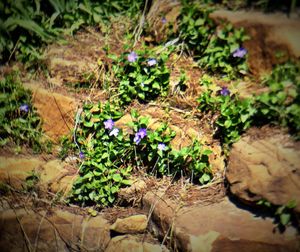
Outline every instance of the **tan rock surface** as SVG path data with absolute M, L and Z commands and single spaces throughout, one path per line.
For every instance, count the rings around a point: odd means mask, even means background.
M 296 251 L 299 247 L 299 238 L 295 229 L 290 227 L 282 234 L 278 231 L 274 233 L 274 227 L 273 220 L 269 218 L 261 218 L 246 210 L 239 208 L 227 198 L 220 202 L 207 205 L 196 205 L 189 207 L 178 208 L 179 205 L 164 198 L 161 200 L 154 193 L 148 193 L 144 198 L 145 209 L 149 210 L 151 206 L 155 206 L 152 216 L 152 219 L 159 228 L 163 231 L 162 235 L 163 237 L 172 224 L 172 232 L 173 242 L 180 251 L 207 252 L 214 251 L 212 252 L 223 251 L 227 252 L 256 251 L 264 252 L 275 251 Z
M 136 237 L 129 235 L 125 235 L 123 236 L 119 236 L 112 238 L 105 252 L 116 252 L 114 251 L 123 252 L 165 252 L 169 251 L 165 246 L 161 246 L 157 244 L 152 244 L 147 242 L 139 241 Z
M 297 204 L 296 211 L 300 212 L 300 190 L 299 186 L 300 180 L 300 144 L 292 141 L 289 136 L 281 133 L 276 133 L 270 136 L 260 136 L 258 139 L 257 136 L 245 136 L 238 142 L 234 144 L 230 153 L 228 167 L 226 176 L 230 184 L 230 188 L 231 192 L 240 198 L 247 201 L 253 202 L 261 199 L 265 199 L 276 205 L 285 205 L 291 200 L 296 200 Z
M 26 180 L 26 178 L 34 173 L 37 173 L 40 168 L 46 163 L 37 158 L 26 158 L 4 157 L 0 157 L 0 181 L 4 183 L 6 183 L 13 187 L 17 189 L 22 189 Z
M 147 227 L 148 222 L 147 220 L 147 216 L 145 215 L 135 215 L 125 218 L 122 219 L 118 218 L 115 223 L 111 225 L 110 229 L 116 232 L 121 233 L 127 234 L 132 233 L 141 233 L 145 231 Z
M 109 232 L 109 226 L 106 220 L 99 216 L 92 218 L 74 214 L 66 211 L 52 209 L 51 214 L 44 211 L 38 212 L 30 210 L 21 209 L 13 210 L 9 209 L 0 213 L 0 251 L 27 251 L 26 247 L 36 251 L 69 251 L 78 249 L 82 251 L 103 251 L 110 239 Z
M 36 108 L 43 121 L 43 129 L 48 137 L 50 137 L 53 141 L 58 142 L 61 136 L 68 134 L 70 130 L 74 125 L 74 120 L 76 111 L 76 105 L 77 103 L 74 98 L 54 92 L 43 88 L 37 83 L 30 82 L 32 83 L 24 83 L 25 87 L 30 88 L 33 93 L 33 103 Z

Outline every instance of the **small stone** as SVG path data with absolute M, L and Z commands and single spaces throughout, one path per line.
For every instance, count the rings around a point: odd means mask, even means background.
M 120 233 L 140 233 L 145 231 L 147 227 L 147 216 L 145 215 L 136 215 L 121 219 L 118 218 L 115 223 L 111 225 L 110 230 Z

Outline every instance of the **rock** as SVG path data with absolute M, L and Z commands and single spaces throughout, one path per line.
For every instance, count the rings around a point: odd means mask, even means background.
M 85 217 L 68 212 L 52 208 L 50 212 L 40 211 L 34 211 L 26 209 L 7 210 L 0 213 L 0 250 L 3 251 L 64 251 L 76 250 L 85 251 L 103 251 L 108 244 L 110 239 L 109 232 L 109 226 L 106 220 L 100 216 L 94 217 L 96 218 Z
M 76 102 L 74 98 L 54 92 L 50 90 L 45 89 L 41 87 L 36 83 L 30 82 L 32 83 L 24 83 L 24 86 L 31 89 L 33 93 L 33 103 L 37 110 L 43 121 L 43 129 L 48 137 L 55 142 L 59 142 L 60 137 L 69 133 L 71 128 L 73 128 L 74 124 L 75 113 L 76 107 Z
M 128 203 L 134 205 L 140 203 L 141 201 L 142 196 L 143 196 L 147 189 L 147 186 L 144 180 L 139 179 L 135 179 L 130 187 L 121 188 L 118 193 L 118 200 L 123 203 Z
M 115 223 L 111 225 L 110 229 L 116 232 L 121 233 L 127 234 L 128 233 L 141 233 L 145 231 L 146 230 L 148 221 L 147 220 L 147 216 L 145 215 L 135 215 L 122 219 L 120 219 L 118 218 Z
M 0 157 L 0 182 L 7 184 L 16 189 L 26 189 L 26 178 L 34 174 L 38 176 L 37 185 L 42 192 L 46 192 L 50 189 L 54 193 L 61 191 L 67 194 L 71 190 L 73 183 L 78 176 L 75 170 L 70 167 L 65 163 L 57 159 L 51 160 L 47 162 L 42 160 L 38 155 L 36 158 L 10 157 Z
M 45 162 L 37 158 L 26 158 L 4 157 L 0 157 L 0 180 L 1 182 L 9 184 L 11 186 L 16 189 L 23 189 L 25 185 L 26 179 L 28 177 L 34 173 L 37 174 L 41 166 L 45 164 Z
M 235 252 L 245 251 L 250 252 L 261 251 L 259 252 L 278 251 L 296 251 L 299 247 L 299 237 L 295 228 L 289 226 L 284 233 L 274 232 L 274 225 L 271 218 L 261 218 L 246 210 L 239 208 L 226 197 L 221 202 L 213 203 L 209 205 L 201 205 L 199 204 L 188 207 L 179 207 L 180 205 L 165 198 L 161 198 L 149 191 L 143 199 L 145 210 L 148 210 L 154 206 L 153 212 L 151 216 L 152 221 L 164 232 L 160 235 L 164 237 L 172 225 L 172 243 L 179 251 L 204 252 L 216 251 Z
M 123 252 L 165 252 L 170 251 L 164 246 L 163 246 L 156 244 L 152 244 L 147 242 L 139 241 L 136 237 L 129 235 L 125 235 L 123 236 L 119 236 L 112 238 L 105 252 L 116 252 L 114 251 Z
M 299 186 L 300 176 L 300 143 L 292 141 L 288 135 L 278 132 L 271 133 L 266 136 L 256 132 L 252 135 L 244 136 L 241 140 L 234 144 L 230 153 L 228 167 L 226 174 L 227 179 L 230 184 L 230 189 L 232 193 L 243 200 L 250 202 L 255 202 L 261 199 L 265 199 L 276 205 L 286 205 L 291 200 L 296 200 L 298 203 L 295 210 L 300 212 L 300 190 Z

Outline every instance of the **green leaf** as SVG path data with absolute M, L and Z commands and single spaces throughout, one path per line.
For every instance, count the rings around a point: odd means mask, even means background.
M 280 223 L 285 226 L 286 225 L 290 222 L 291 215 L 286 213 L 282 213 L 280 216 Z

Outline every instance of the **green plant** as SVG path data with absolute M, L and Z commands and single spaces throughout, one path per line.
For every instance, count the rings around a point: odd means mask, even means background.
M 218 116 L 215 122 L 215 126 L 217 127 L 216 133 L 225 144 L 229 145 L 237 141 L 245 130 L 250 127 L 252 120 L 254 113 L 255 115 L 256 110 L 254 107 L 254 99 L 250 98 L 246 99 L 239 99 L 238 96 L 231 94 L 229 89 L 225 87 L 216 87 L 212 82 L 211 78 L 204 76 L 201 81 L 201 84 L 207 89 L 200 96 L 198 99 L 199 104 L 198 108 L 204 112 L 210 111 Z
M 195 60 L 197 60 L 200 66 L 211 72 L 217 72 L 221 74 L 227 74 L 232 78 L 247 72 L 247 65 L 246 61 L 247 57 L 247 50 L 242 47 L 242 43 L 248 38 L 243 28 L 237 29 L 228 23 L 222 23 L 218 25 L 208 16 L 214 10 L 206 5 L 200 5 L 195 3 L 191 4 L 188 1 L 183 3 L 183 7 L 177 21 L 179 29 L 179 38 L 183 41 L 187 48 L 193 55 Z
M 242 48 L 241 46 L 244 41 L 249 38 L 245 33 L 243 28 L 236 29 L 230 24 L 224 24 L 218 27 L 211 37 L 207 46 L 204 51 L 199 58 L 198 63 L 207 69 L 212 72 L 217 72 L 224 73 L 228 75 L 233 78 L 239 74 L 246 74 L 248 68 L 246 62 L 247 57 L 247 53 L 246 49 Z
M 281 65 L 277 65 L 273 70 L 271 74 L 264 79 L 264 84 L 269 87 L 269 91 L 263 93 L 257 96 L 256 99 L 257 114 L 256 117 L 260 119 L 261 123 L 273 122 L 278 123 L 282 126 L 290 128 L 292 133 L 299 139 L 300 137 L 300 70 L 299 65 L 289 62 Z
M 28 192 L 35 190 L 38 183 L 40 179 L 40 175 L 37 173 L 36 172 L 36 171 L 32 170 L 28 176 L 26 177 L 26 181 L 24 189 Z
M 279 228 L 284 228 L 287 226 L 292 224 L 292 218 L 294 214 L 293 209 L 297 206 L 297 202 L 295 200 L 291 200 L 285 205 L 275 205 L 264 199 L 257 201 L 257 205 L 263 206 L 270 210 L 272 215 L 275 217 L 275 220 L 274 220 Z
M 169 84 L 169 78 L 170 74 L 168 69 L 165 64 L 170 52 L 162 52 L 156 55 L 153 50 L 145 49 L 143 50 L 137 50 L 129 53 L 127 52 L 122 54 L 118 57 L 115 55 L 109 55 L 113 60 L 113 70 L 119 84 L 118 93 L 122 105 L 128 104 L 134 99 L 138 99 L 143 102 L 146 102 L 154 99 L 160 96 L 165 96 L 168 94 Z
M 128 0 L 109 0 L 100 2 L 93 0 L 49 0 L 45 1 L 23 0 L 17 1 L 10 0 L 0 3 L 0 60 L 5 61 L 9 59 L 14 55 L 20 60 L 24 62 L 36 62 L 42 58 L 42 51 L 41 47 L 48 43 L 61 38 L 63 34 L 72 34 L 84 25 L 94 25 L 103 21 L 108 21 L 110 17 L 117 14 L 122 15 L 128 15 L 132 17 L 136 15 L 142 4 L 141 0 L 130 1 Z
M 42 135 L 41 120 L 31 102 L 31 92 L 25 89 L 17 78 L 16 73 L 8 75 L 0 81 L 0 123 L 0 146 L 3 146 L 9 143 L 14 143 L 19 146 L 24 144 L 32 148 L 36 152 L 41 151 L 46 144 L 42 140 Z
M 193 52 L 195 56 L 201 56 L 204 51 L 209 43 L 210 38 L 214 31 L 216 26 L 213 21 L 209 18 L 209 14 L 214 10 L 204 5 L 199 5 L 194 3 L 192 4 L 184 2 L 183 7 L 180 14 L 178 18 L 179 28 L 179 35 L 181 40 L 186 44 L 187 48 Z
M 202 148 L 201 144 L 196 142 L 191 146 L 178 150 L 173 150 L 170 143 L 175 136 L 175 132 L 170 129 L 164 122 L 155 129 L 148 129 L 149 118 L 140 116 L 135 109 L 131 111 L 131 121 L 127 122 L 127 129 L 123 130 L 117 126 L 116 122 L 122 114 L 116 107 L 108 103 L 104 104 L 99 103 L 98 105 L 88 104 L 84 105 L 76 133 L 77 148 L 82 162 L 80 166 L 79 177 L 74 184 L 70 200 L 82 204 L 96 204 L 99 206 L 107 206 L 113 204 L 120 188 L 128 185 L 132 182 L 128 178 L 131 174 L 131 170 L 143 169 L 150 173 L 154 173 L 161 176 L 166 174 L 170 175 L 178 173 L 178 171 L 185 169 L 187 175 L 191 175 L 192 179 L 199 179 L 200 183 L 207 183 L 212 177 L 208 157 L 211 152 Z

